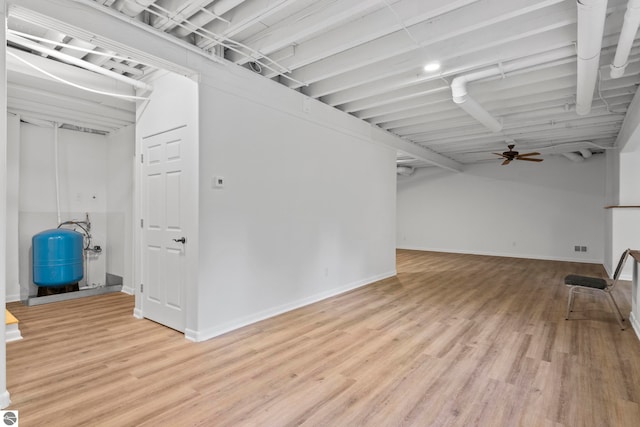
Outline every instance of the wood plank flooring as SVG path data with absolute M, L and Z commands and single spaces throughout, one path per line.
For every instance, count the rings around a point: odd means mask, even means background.
M 19 319 L 24 340 L 7 344 L 7 374 L 13 409 L 19 410 L 21 426 L 490 426 L 550 426 L 636 427 L 640 425 L 640 342 L 630 327 L 621 332 L 605 299 L 578 294 L 572 321 L 563 319 L 567 293 L 562 277 L 570 273 L 605 276 L 599 265 L 398 250 L 398 276 L 244 328 L 203 343 L 186 342 L 183 335 L 152 322 L 132 318 L 133 297 L 118 293 L 33 307 L 12 303 L 7 306 Z M 630 283 L 624 281 L 614 294 L 626 316 L 630 310 Z

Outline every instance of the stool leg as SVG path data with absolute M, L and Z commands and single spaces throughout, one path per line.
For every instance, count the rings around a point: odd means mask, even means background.
M 569 318 L 569 314 L 571 310 L 573 302 L 574 295 L 574 291 L 575 287 L 573 286 L 571 286 L 569 292 L 565 319 L 568 320 Z

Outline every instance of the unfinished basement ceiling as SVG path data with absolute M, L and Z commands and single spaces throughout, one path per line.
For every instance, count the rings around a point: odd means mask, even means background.
M 581 157 L 613 147 L 627 110 L 640 82 L 640 52 L 636 41 L 637 25 L 628 24 L 626 42 L 618 43 L 628 5 L 640 14 L 640 2 L 632 0 L 582 1 L 590 10 L 581 15 L 581 25 L 588 30 L 578 40 L 578 7 L 575 0 L 123 0 L 75 0 L 107 13 L 137 22 L 211 54 L 219 56 L 388 131 L 425 149 L 463 164 L 501 160 L 493 153 L 506 151 L 508 143 L 515 143 L 519 152 L 538 151 L 544 156 L 568 153 Z M 66 44 L 51 47 L 133 80 L 142 80 L 156 69 L 122 55 L 115 58 L 96 54 L 116 54 L 85 40 L 31 23 L 27 17 L 9 13 L 10 48 L 41 58 L 49 56 L 20 44 L 16 37 L 28 38 L 27 34 Z M 106 131 L 132 120 L 133 102 L 117 98 L 106 101 L 111 122 L 97 124 Z M 631 46 L 624 75 L 613 79 L 609 71 L 619 44 Z M 30 85 L 10 73 L 9 96 L 19 100 Z M 413 167 L 434 165 L 424 159 L 398 152 L 398 164 Z M 577 57 L 585 58 L 585 69 L 579 78 Z M 440 68 L 425 72 L 425 64 L 439 63 Z M 587 98 L 576 111 L 577 98 L 591 93 Z M 32 43 L 47 45 L 46 41 L 30 38 Z M 86 50 L 73 50 L 68 45 L 75 45 Z M 17 111 L 15 100 L 8 103 Z M 602 37 L 597 29 L 603 23 Z

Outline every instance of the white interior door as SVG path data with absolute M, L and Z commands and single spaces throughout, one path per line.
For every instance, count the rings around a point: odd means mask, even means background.
M 144 317 L 182 332 L 185 330 L 186 284 L 186 260 L 189 242 L 185 222 L 189 207 L 186 184 L 189 165 L 185 158 L 187 151 L 184 126 L 142 138 L 143 160 L 142 213 L 142 245 L 143 313 Z

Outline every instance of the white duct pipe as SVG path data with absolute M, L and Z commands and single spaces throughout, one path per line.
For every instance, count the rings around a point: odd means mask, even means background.
M 472 98 L 468 95 L 466 86 L 469 82 L 497 76 L 510 72 L 532 67 L 571 57 L 576 54 L 572 47 L 570 48 L 563 48 L 537 55 L 533 55 L 523 59 L 513 61 L 476 72 L 456 77 L 451 81 L 452 100 L 467 113 L 493 132 L 498 132 L 502 130 L 502 124 Z
M 575 162 L 580 162 L 584 161 L 584 157 L 578 154 L 573 152 L 568 152 L 570 153 L 562 153 L 562 155 L 566 157 L 568 159 Z
M 602 43 L 607 6 L 607 0 L 577 0 L 578 19 L 577 32 L 577 80 L 576 113 L 579 115 L 587 115 L 590 111 L 595 87 L 598 75 L 600 54 Z
M 112 78 L 144 91 L 152 91 L 153 87 L 145 83 L 111 71 L 94 64 L 63 53 L 57 50 L 48 48 L 40 44 L 21 37 L 14 34 L 8 33 L 7 36 L 7 40 L 28 48 L 59 59 L 77 66 Z
M 54 134 L 54 162 L 55 184 L 56 207 L 57 217 L 57 225 L 61 224 L 60 200 L 59 183 L 59 176 L 58 143 L 58 134 L 59 124 L 54 122 L 53 124 Z
M 189 24 L 186 25 L 187 28 L 183 27 L 176 28 L 173 32 L 177 37 L 184 37 L 190 34 L 197 28 L 202 27 L 215 19 L 215 16 L 220 16 L 244 2 L 244 0 L 219 0 L 206 9 L 209 13 L 201 11 L 197 13 L 188 19 Z M 208 3 L 208 1 L 204 1 L 203 3 Z
M 640 0 L 629 0 L 628 2 L 623 24 L 620 34 L 616 52 L 614 59 L 610 67 L 610 77 L 614 79 L 623 76 L 625 71 L 632 46 L 637 32 L 640 25 Z
M 579 152 L 582 156 L 585 159 L 589 158 L 592 156 L 592 152 L 588 149 L 580 149 Z

